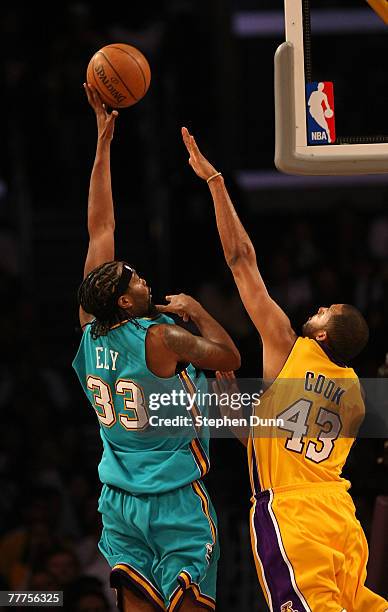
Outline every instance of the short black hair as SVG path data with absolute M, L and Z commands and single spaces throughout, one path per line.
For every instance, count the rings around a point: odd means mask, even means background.
M 357 356 L 367 344 L 369 337 L 369 329 L 364 317 L 358 309 L 353 306 L 348 304 L 343 304 L 341 314 L 333 314 L 328 322 L 327 331 L 328 339 L 327 343 L 330 349 L 334 352 L 336 356 L 347 362 Z

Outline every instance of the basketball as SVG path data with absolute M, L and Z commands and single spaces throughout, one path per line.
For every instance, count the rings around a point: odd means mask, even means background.
M 104 103 L 113 108 L 125 108 L 135 104 L 144 97 L 150 85 L 151 73 L 148 62 L 144 55 L 136 48 L 127 44 L 115 43 L 103 47 L 94 54 L 87 67 L 87 82 L 94 86 L 100 95 Z
M 329 108 L 324 111 L 324 116 L 327 118 L 332 118 L 334 114 L 333 110 Z

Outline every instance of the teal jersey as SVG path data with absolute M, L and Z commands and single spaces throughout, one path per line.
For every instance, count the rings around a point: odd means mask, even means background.
M 199 413 L 206 417 L 206 404 L 201 401 L 201 409 L 193 399 L 207 394 L 207 380 L 203 373 L 190 365 L 178 374 L 169 378 L 159 378 L 148 369 L 145 354 L 145 342 L 147 331 L 151 325 L 165 323 L 174 324 L 173 319 L 160 314 L 156 319 L 136 319 L 137 325 L 130 321 L 124 322 L 112 328 L 106 335 L 93 340 L 90 325 L 86 327 L 73 365 L 82 386 L 98 417 L 103 445 L 103 455 L 98 469 L 101 482 L 121 489 L 135 495 L 167 492 L 184 486 L 204 476 L 209 469 L 209 437 L 206 427 L 195 428 L 195 418 Z

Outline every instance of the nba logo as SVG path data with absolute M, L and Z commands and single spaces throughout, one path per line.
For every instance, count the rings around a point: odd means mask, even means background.
M 333 82 L 312 82 L 306 84 L 306 104 L 307 126 L 307 137 L 308 145 L 324 145 L 334 143 L 336 138 L 335 129 L 334 99 Z

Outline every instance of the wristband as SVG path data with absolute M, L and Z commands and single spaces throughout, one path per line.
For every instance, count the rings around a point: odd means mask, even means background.
M 212 175 L 208 178 L 206 180 L 207 184 L 209 184 L 211 180 L 217 177 L 222 175 L 221 172 L 216 172 L 216 173 Z

